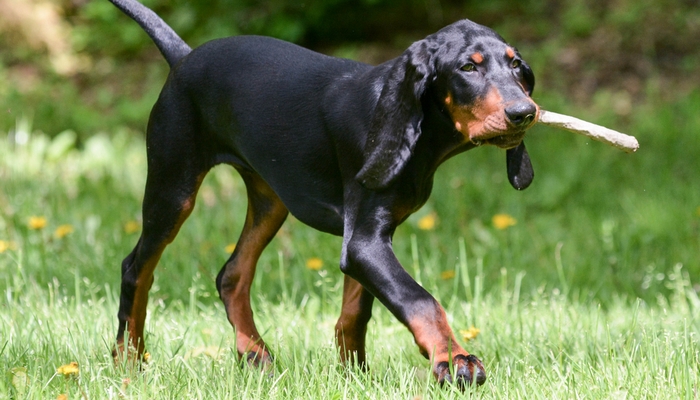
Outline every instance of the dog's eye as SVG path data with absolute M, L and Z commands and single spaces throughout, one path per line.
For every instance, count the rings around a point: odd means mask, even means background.
M 462 72 L 463 71 L 470 72 L 476 71 L 476 65 L 472 63 L 468 63 L 461 67 Z
M 522 65 L 522 61 L 518 59 L 513 59 L 511 62 L 511 66 L 513 69 L 517 69 L 518 68 Z

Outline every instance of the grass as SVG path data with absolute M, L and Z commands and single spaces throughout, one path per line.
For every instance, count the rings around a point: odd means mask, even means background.
M 313 399 L 376 398 L 459 398 L 463 396 L 451 387 L 441 388 L 433 383 L 426 363 L 414 348 L 410 334 L 382 309 L 378 309 L 369 331 L 370 374 L 340 368 L 332 341 L 334 318 L 338 311 L 337 302 L 323 302 L 317 297 L 308 296 L 300 304 L 287 298 L 273 301 L 264 297 L 256 298 L 256 316 L 277 357 L 273 376 L 240 366 L 232 350 L 231 333 L 221 306 L 214 304 L 156 301 L 151 307 L 147 338 L 152 357 L 145 371 L 138 373 L 113 364 L 108 352 L 115 327 L 116 294 L 98 295 L 104 286 L 75 275 L 75 296 L 65 296 L 58 282 L 45 287 L 30 283 L 7 294 L 1 316 L 3 340 L 2 364 L 7 375 L 18 372 L 28 380 L 24 385 L 11 375 L 0 381 L 0 393 L 7 397 L 54 398 L 63 393 L 72 398 L 189 398 L 295 398 Z M 485 358 L 490 377 L 486 385 L 470 394 L 478 398 L 517 398 L 522 397 L 557 398 L 697 398 L 700 343 L 697 334 L 699 301 L 684 277 L 677 282 L 678 291 L 670 301 L 652 305 L 615 301 L 604 310 L 596 304 L 575 302 L 554 294 L 533 294 L 529 301 L 517 301 L 517 292 L 511 287 L 483 297 L 476 305 L 457 300 L 449 312 L 455 327 L 479 326 L 482 334 L 468 347 Z M 58 367 L 72 361 L 79 362 L 80 376 L 69 378 L 55 372 Z M 194 284 L 188 291 L 197 292 Z
M 396 232 L 395 249 L 405 268 L 444 304 L 455 331 L 477 327 L 481 333 L 465 346 L 487 364 L 488 383 L 466 395 L 477 398 L 698 398 L 700 367 L 700 261 L 700 195 L 695 176 L 700 167 L 700 147 L 693 133 L 700 129 L 696 113 L 700 103 L 697 91 L 668 104 L 642 104 L 633 115 L 617 116 L 603 92 L 587 111 L 570 110 L 556 98 L 537 98 L 545 107 L 621 128 L 639 137 L 642 148 L 631 156 L 575 136 L 537 127 L 526 140 L 537 174 L 532 187 L 519 193 L 507 185 L 503 152 L 485 147 L 447 162 L 438 173 L 432 200 Z M 218 167 L 205 179 L 194 214 L 162 258 L 151 294 L 146 338 L 151 361 L 142 373 L 112 363 L 110 353 L 115 332 L 120 262 L 138 239 L 140 199 L 145 178 L 145 147 L 139 135 L 125 130 L 93 137 L 77 148 L 74 135 L 68 131 L 51 140 L 34 132 L 24 120 L 0 144 L 0 398 L 156 398 L 458 398 L 466 396 L 451 387 L 439 388 L 431 379 L 428 363 L 420 356 L 408 331 L 377 303 L 368 334 L 369 374 L 339 366 L 333 342 L 333 326 L 339 312 L 342 280 L 337 265 L 341 239 L 313 231 L 291 217 L 263 255 L 254 284 L 254 308 L 258 326 L 277 356 L 272 377 L 240 366 L 233 352 L 232 333 L 212 282 L 242 226 L 246 195 L 241 181 L 228 168 Z M 80 374 L 65 376 L 56 369 L 77 361 Z M 499 214 L 512 221 L 499 230 L 492 219 Z M 307 259 L 321 259 L 321 269 L 307 268 Z

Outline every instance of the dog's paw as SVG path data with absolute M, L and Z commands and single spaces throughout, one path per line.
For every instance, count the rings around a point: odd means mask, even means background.
M 447 383 L 456 383 L 461 389 L 474 383 L 481 385 L 486 381 L 486 375 L 484 367 L 481 361 L 475 355 L 458 355 L 453 358 L 452 369 L 447 361 L 437 363 L 434 369 L 434 373 L 438 381 L 441 385 Z M 453 379 L 453 373 L 455 376 Z
M 273 368 L 273 358 L 269 353 L 265 352 L 261 353 L 250 351 L 244 355 L 245 363 L 246 361 L 247 366 L 256 369 L 258 369 L 269 374 L 272 374 Z
M 112 357 L 115 365 L 128 364 L 139 365 L 148 363 L 150 359 L 150 354 L 142 349 L 138 349 L 131 344 L 127 345 L 122 342 L 117 344 L 112 350 Z

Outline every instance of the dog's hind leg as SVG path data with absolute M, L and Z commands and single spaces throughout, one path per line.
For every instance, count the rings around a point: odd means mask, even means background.
M 340 352 L 341 361 L 345 363 L 352 362 L 356 362 L 360 367 L 365 368 L 365 341 L 367 325 L 371 317 L 372 306 L 374 298 L 359 282 L 346 275 L 344 279 L 343 297 L 341 314 L 335 327 L 337 341 Z
M 143 205 L 143 230 L 140 238 L 134 249 L 123 261 L 120 301 L 118 316 L 119 324 L 117 339 L 117 346 L 113 353 L 115 360 L 131 351 L 136 350 L 135 354 L 128 354 L 127 358 L 133 359 L 142 356 L 144 349 L 144 327 L 148 298 L 148 292 L 152 286 L 154 270 L 166 246 L 173 241 L 181 226 L 193 210 L 198 189 L 208 169 L 195 166 L 182 162 L 183 158 L 178 157 L 176 162 L 166 165 L 154 164 L 149 159 L 149 171 Z M 128 345 L 124 344 L 125 334 L 128 334 Z
M 270 365 L 271 356 L 254 323 L 250 300 L 250 289 L 254 276 L 257 262 L 262 252 L 282 225 L 288 214 L 288 210 L 271 187 L 255 173 L 240 170 L 241 175 L 246 185 L 248 198 L 248 210 L 243 230 L 233 253 L 219 273 L 217 279 L 217 288 L 226 310 L 228 318 L 235 330 L 237 351 L 240 356 L 245 358 L 248 363 L 258 366 Z
M 133 360 L 142 356 L 144 349 L 144 329 L 149 291 L 153 282 L 153 273 L 166 246 L 173 241 L 183 223 L 193 210 L 197 193 L 203 179 L 211 166 L 196 143 L 198 132 L 192 124 L 191 108 L 183 98 L 166 86 L 152 112 L 148 127 L 147 146 L 148 172 L 142 209 L 143 229 L 137 244 L 131 253 L 123 260 L 120 302 L 118 316 L 119 323 L 116 347 L 113 353 L 117 361 L 124 356 Z M 128 343 L 124 343 L 128 334 Z

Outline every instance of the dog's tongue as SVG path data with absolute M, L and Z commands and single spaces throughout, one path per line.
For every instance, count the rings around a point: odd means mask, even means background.
M 509 181 L 515 190 L 524 190 L 530 185 L 534 177 L 534 171 L 529 157 L 523 141 L 517 147 L 506 150 L 507 172 Z

